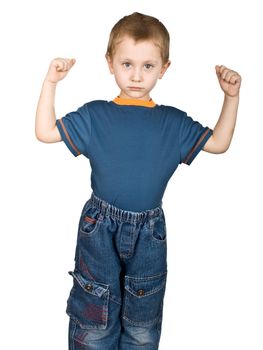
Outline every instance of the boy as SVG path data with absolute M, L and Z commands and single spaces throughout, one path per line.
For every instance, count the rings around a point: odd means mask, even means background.
M 90 160 L 92 170 L 91 177 L 92 194 L 84 206 L 80 217 L 74 271 L 70 272 L 74 282 L 67 304 L 67 312 L 70 317 L 69 330 L 69 349 L 133 350 L 137 349 L 154 350 L 158 348 L 161 333 L 162 315 L 167 273 L 166 250 L 166 224 L 161 202 L 168 181 L 180 163 L 190 164 L 201 150 L 213 153 L 222 153 L 228 149 L 233 135 L 237 113 L 241 78 L 238 73 L 223 66 L 216 66 L 216 73 L 225 97 L 220 117 L 213 131 L 190 118 L 185 112 L 173 107 L 158 105 L 150 98 L 150 93 L 158 79 L 162 78 L 169 66 L 169 35 L 165 26 L 154 17 L 134 13 L 121 19 L 113 28 L 110 35 L 106 57 L 110 69 L 120 90 L 120 94 L 112 101 L 93 101 L 85 104 L 76 111 L 56 120 L 54 108 L 54 96 L 57 82 L 63 79 L 74 64 L 74 59 L 55 59 L 51 63 L 42 88 L 36 115 L 36 136 L 40 141 L 49 143 L 63 140 L 74 156 L 82 154 Z

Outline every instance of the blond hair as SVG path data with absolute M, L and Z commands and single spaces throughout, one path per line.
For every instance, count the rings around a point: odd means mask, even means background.
M 139 13 L 135 12 L 132 14 L 124 17 L 119 20 L 114 26 L 111 31 L 108 44 L 106 55 L 112 58 L 115 52 L 117 45 L 122 38 L 127 35 L 128 36 L 135 40 L 135 42 L 140 41 L 147 40 L 151 40 L 159 47 L 160 47 L 163 64 L 167 63 L 169 59 L 169 44 L 170 40 L 169 33 L 166 28 L 157 18 Z

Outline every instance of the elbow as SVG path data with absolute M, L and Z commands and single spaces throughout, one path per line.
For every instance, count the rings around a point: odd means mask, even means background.
M 55 128 L 47 132 L 39 131 L 36 127 L 35 132 L 35 136 L 38 141 L 45 143 L 53 143 L 58 142 L 62 140 L 61 136 L 57 128 L 55 126 Z
M 42 133 L 40 133 L 36 131 L 35 132 L 35 136 L 38 141 L 45 143 L 49 143 L 48 137 Z
M 44 137 L 41 133 L 36 130 L 35 131 L 35 136 L 37 140 L 41 142 L 45 142 L 45 138 Z
M 221 145 L 216 149 L 215 153 L 217 154 L 221 154 L 226 153 L 230 146 L 230 144 L 226 144 L 228 145 Z
M 43 142 L 42 139 L 41 135 L 35 130 L 35 136 L 37 140 Z
M 231 143 L 231 139 L 223 140 L 217 138 L 213 135 L 208 141 L 204 148 L 204 150 L 210 152 L 210 153 L 219 154 L 225 153 L 229 148 Z

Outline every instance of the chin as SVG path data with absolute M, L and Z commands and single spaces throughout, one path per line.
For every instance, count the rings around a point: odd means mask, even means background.
M 143 93 L 139 91 L 138 92 L 134 91 L 133 92 L 125 93 L 125 97 L 126 96 L 131 99 L 143 99 L 145 100 L 150 99 L 149 95 L 147 93 Z

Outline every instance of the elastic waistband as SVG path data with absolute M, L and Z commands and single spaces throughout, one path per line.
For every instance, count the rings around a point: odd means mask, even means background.
M 93 206 L 97 207 L 100 210 L 102 214 L 116 217 L 123 221 L 142 222 L 150 218 L 158 216 L 161 214 L 163 214 L 162 203 L 158 207 L 144 211 L 138 212 L 128 211 L 114 206 L 102 199 L 98 197 L 92 192 L 91 197 L 89 201 L 91 202 Z

